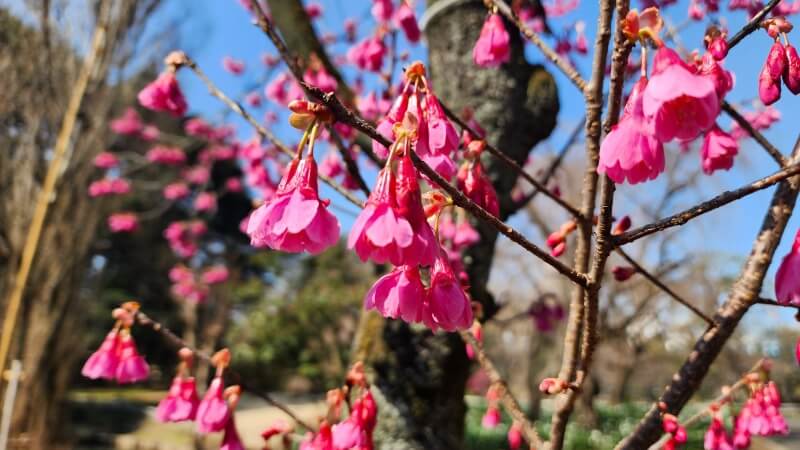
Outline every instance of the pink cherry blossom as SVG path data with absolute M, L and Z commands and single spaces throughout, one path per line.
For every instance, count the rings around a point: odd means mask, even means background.
M 265 245 L 278 250 L 295 253 L 304 251 L 313 254 L 318 254 L 336 243 L 339 237 L 340 227 L 337 219 L 327 209 L 328 201 L 319 200 L 316 162 L 311 155 L 299 161 L 293 160 L 289 170 L 284 176 L 274 197 L 255 210 L 249 220 L 247 233 L 250 237 L 253 245 Z
M 398 214 L 396 196 L 396 181 L 390 167 L 385 167 L 379 174 L 375 187 L 369 197 L 365 207 L 359 215 L 352 227 L 348 239 L 348 248 L 354 249 L 362 261 L 371 260 L 378 264 L 389 262 L 398 266 L 404 263 L 404 255 L 403 250 L 411 246 L 414 239 L 412 227 L 408 220 Z
M 165 71 L 157 79 L 146 86 L 138 95 L 139 103 L 144 107 L 159 112 L 166 112 L 176 117 L 182 117 L 186 112 L 188 106 L 173 71 Z
M 371 9 L 371 13 L 375 20 L 379 22 L 387 22 L 391 19 L 394 9 L 393 0 L 373 0 L 373 5 Z
M 782 260 L 775 277 L 775 285 L 776 299 L 780 304 L 789 305 L 800 306 L 800 230 L 797 231 L 791 250 Z
M 715 415 L 712 420 L 704 436 L 704 450 L 733 450 L 734 448 L 732 439 L 725 429 L 725 426 L 721 418 Z
M 653 64 L 653 74 L 644 90 L 642 110 L 654 137 L 663 143 L 674 139 L 691 140 L 712 126 L 720 110 L 719 99 L 713 82 L 707 77 L 695 73 L 671 48 L 663 47 L 657 51 Z
M 149 374 L 149 367 L 144 358 L 138 354 L 134 341 L 128 330 L 124 330 L 120 333 L 119 350 L 119 360 L 116 369 L 116 379 L 119 384 L 124 384 L 146 380 Z
M 382 316 L 396 319 L 400 318 L 408 323 L 421 322 L 423 305 L 425 298 L 425 291 L 421 281 L 419 270 L 417 266 L 404 266 L 397 267 L 391 272 L 377 280 L 365 296 L 364 305 L 367 310 L 376 309 Z
M 440 328 L 446 331 L 454 331 L 458 329 L 466 329 L 470 327 L 473 321 L 473 315 L 471 305 L 468 297 L 455 274 L 444 251 L 440 251 L 435 263 L 431 270 L 429 287 L 427 293 L 427 310 L 423 314 L 423 319 L 428 327 L 434 330 Z
M 433 264 L 439 251 L 439 244 L 426 218 L 422 203 L 420 187 L 416 169 L 407 151 L 401 158 L 397 166 L 396 188 L 397 212 L 398 217 L 405 218 L 410 225 L 413 233 L 411 245 L 402 249 L 402 259 L 404 264 L 429 266 Z
M 113 153 L 105 151 L 96 155 L 93 161 L 94 166 L 101 169 L 109 169 L 117 167 L 119 163 L 117 156 Z
M 623 183 L 627 181 L 632 184 L 654 179 L 664 170 L 665 159 L 662 143 L 650 134 L 646 125 L 643 113 L 643 93 L 648 85 L 647 79 L 642 77 L 633 88 L 625 107 L 624 115 L 604 139 L 601 145 L 598 167 L 598 173 L 605 174 L 616 183 Z
M 119 356 L 119 347 L 120 337 L 117 330 L 111 330 L 106 336 L 99 349 L 93 353 L 85 363 L 81 372 L 83 376 L 92 379 L 104 379 L 111 380 L 115 379 L 120 359 Z
M 736 429 L 745 430 L 751 435 L 763 436 L 782 435 L 789 434 L 788 426 L 780 410 L 781 402 L 781 396 L 774 382 L 770 381 L 759 388 L 753 390 L 750 397 L 740 411 L 739 415 L 736 419 L 735 425 Z
M 127 212 L 125 213 L 119 213 L 111 214 L 107 219 L 107 224 L 110 231 L 114 233 L 129 232 L 133 232 L 137 230 L 139 225 L 138 217 L 135 213 Z
M 327 93 L 337 91 L 338 83 L 335 77 L 328 73 L 324 66 L 321 65 L 317 70 L 308 69 L 305 73 L 303 77 L 306 82 L 318 88 Z
M 228 192 L 235 193 L 239 193 L 243 192 L 244 187 L 240 178 L 236 177 L 230 177 L 225 182 L 225 188 Z
M 210 177 L 210 168 L 200 165 L 196 166 L 190 167 L 183 171 L 182 174 L 183 179 L 191 184 L 196 185 L 201 185 L 205 184 L 209 181 Z
M 190 195 L 190 191 L 189 187 L 186 183 L 180 182 L 174 182 L 176 183 L 171 183 L 165 186 L 162 193 L 165 199 L 174 201 L 175 200 L 179 200 L 187 197 Z
M 387 48 L 382 39 L 377 36 L 372 36 L 366 38 L 349 49 L 347 53 L 347 60 L 352 64 L 363 70 L 374 72 L 379 72 L 383 64 L 383 58 L 387 52 Z
M 131 189 L 130 183 L 126 180 L 118 178 L 102 178 L 104 179 L 97 180 L 91 183 L 88 189 L 89 196 L 94 198 L 97 197 L 113 195 L 121 195 L 129 193 Z
M 245 96 L 245 103 L 250 106 L 256 108 L 260 107 L 262 103 L 262 98 L 260 92 L 251 92 Z
M 182 264 L 177 264 L 179 265 L 174 266 L 169 270 L 168 275 L 169 279 L 174 282 L 182 282 L 192 280 L 194 276 L 193 272 L 189 268 Z
M 481 426 L 486 429 L 492 429 L 497 427 L 501 422 L 501 414 L 499 408 L 495 406 L 490 405 L 487 409 L 485 413 L 482 418 Z
M 220 450 L 246 450 L 242 442 L 235 424 L 234 415 L 231 413 L 229 418 L 225 426 L 223 438 L 220 448 Z
M 186 133 L 192 136 L 207 138 L 207 139 L 211 137 L 214 132 L 214 128 L 204 120 L 201 118 L 190 118 L 184 125 L 184 129 Z
M 319 168 L 319 173 L 330 178 L 334 178 L 344 173 L 344 168 L 342 160 L 337 151 L 330 149 L 322 161 Z
M 521 426 L 517 422 L 513 422 L 507 434 L 507 438 L 510 450 L 517 450 L 521 447 L 523 440 L 521 429 Z
M 496 192 L 490 180 L 483 171 L 483 166 L 478 158 L 474 161 L 468 161 L 463 164 L 458 172 L 458 186 L 461 191 L 474 202 L 496 217 L 499 213 L 499 205 Z
M 478 66 L 485 67 L 496 67 L 510 60 L 510 38 L 502 19 L 498 14 L 494 13 L 488 17 L 483 26 L 478 39 L 473 49 L 473 60 Z
M 306 438 L 300 443 L 299 450 L 336 450 L 333 445 L 331 425 L 324 421 L 320 424 L 319 431 L 315 434 L 310 433 L 312 432 L 307 433 Z
M 177 147 L 158 145 L 149 150 L 146 155 L 147 160 L 152 163 L 165 165 L 176 166 L 183 165 L 186 161 L 186 155 L 184 151 Z
M 154 125 L 145 125 L 142 129 L 139 134 L 139 138 L 147 142 L 151 142 L 157 140 L 160 136 L 160 132 L 158 128 Z
M 213 212 L 217 207 L 217 202 L 216 195 L 212 192 L 200 192 L 196 197 L 193 203 L 193 207 L 195 211 L 202 213 L 203 212 Z
M 717 95 L 719 99 L 723 99 L 728 92 L 732 90 L 734 83 L 732 74 L 723 67 L 721 62 L 717 61 L 711 53 L 707 53 L 702 57 L 702 62 L 698 69 L 698 73 L 709 78 L 714 84 Z
M 210 285 L 222 283 L 226 281 L 229 277 L 229 271 L 227 267 L 223 265 L 217 265 L 207 268 L 202 274 L 202 278 L 203 282 Z
M 229 56 L 225 56 L 222 61 L 223 68 L 228 72 L 234 75 L 239 75 L 243 73 L 245 68 L 245 65 L 243 61 L 235 59 Z
M 174 377 L 169 391 L 166 397 L 160 401 L 156 409 L 155 415 L 157 420 L 161 422 L 178 422 L 194 420 L 199 404 L 199 400 L 196 388 L 196 383 L 194 377 L 185 377 L 178 376 Z
M 720 129 L 716 124 L 713 128 L 706 133 L 701 151 L 702 166 L 704 173 L 710 174 L 719 169 L 728 170 L 733 166 L 734 158 L 738 152 L 738 142 L 729 134 Z
M 231 412 L 227 402 L 223 396 L 225 386 L 222 377 L 218 375 L 213 379 L 197 409 L 196 418 L 197 431 L 202 434 L 224 430 L 228 423 Z
M 392 20 L 397 28 L 402 29 L 409 42 L 414 43 L 418 42 L 421 36 L 421 33 L 412 8 L 405 2 L 401 2 L 401 3 L 397 10 L 393 15 Z
M 137 111 L 132 107 L 128 107 L 121 116 L 115 119 L 110 122 L 110 127 L 113 132 L 123 135 L 137 135 L 141 130 L 143 125 L 140 117 Z

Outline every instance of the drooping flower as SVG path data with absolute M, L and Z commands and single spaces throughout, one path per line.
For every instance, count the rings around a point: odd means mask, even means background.
M 132 107 L 128 107 L 122 115 L 110 122 L 110 127 L 112 131 L 118 134 L 131 136 L 139 134 L 143 126 L 141 119 L 137 111 Z
M 689 65 L 682 61 L 675 51 L 666 47 L 661 47 L 657 52 L 653 62 L 653 74 L 643 91 L 642 110 L 651 130 L 653 136 L 663 143 L 676 138 L 684 141 L 693 139 L 712 126 L 720 110 L 720 106 L 714 83 L 707 77 L 694 73 Z
M 371 393 L 368 388 L 363 388 L 363 392 L 359 398 L 354 402 L 349 417 L 343 421 L 333 426 L 331 432 L 331 439 L 334 450 L 344 449 L 369 450 L 373 448 L 372 435 L 376 423 L 377 407 Z
M 470 327 L 473 321 L 473 315 L 470 301 L 464 289 L 455 274 L 444 251 L 441 250 L 431 270 L 429 287 L 427 291 L 427 309 L 423 314 L 423 320 L 427 326 L 434 330 L 440 328 L 446 331 L 454 331 L 458 329 L 466 329 Z
M 146 159 L 151 163 L 175 166 L 183 165 L 187 160 L 185 152 L 181 149 L 177 147 L 172 147 L 159 145 L 150 149 L 146 154 Z
M 250 237 L 253 245 L 265 245 L 277 250 L 295 253 L 306 251 L 311 254 L 318 254 L 336 243 L 339 237 L 340 228 L 338 220 L 327 209 L 328 201 L 320 200 L 318 192 L 317 166 L 311 154 L 301 160 L 294 159 L 282 180 L 273 198 L 266 202 L 252 213 L 248 225 L 247 233 Z
M 93 161 L 94 166 L 101 169 L 110 169 L 118 166 L 119 162 L 115 154 L 107 151 L 105 151 L 96 155 Z
M 333 446 L 331 426 L 324 420 L 320 425 L 317 433 L 315 434 L 308 432 L 305 439 L 300 443 L 299 450 L 336 450 Z
M 135 343 L 130 333 L 129 329 L 125 328 L 120 332 L 119 350 L 119 360 L 116 369 L 116 379 L 119 384 L 133 383 L 147 379 L 149 372 L 149 366 L 145 360 L 138 352 L 136 348 Z
M 727 432 L 724 424 L 721 418 L 715 414 L 712 418 L 711 422 L 704 436 L 704 450 L 734 450 L 733 442 L 730 436 Z
M 229 276 L 229 271 L 225 265 L 217 265 L 210 267 L 203 272 L 201 276 L 204 283 L 211 285 L 226 282 Z
M 217 206 L 217 202 L 216 195 L 212 192 L 201 192 L 196 196 L 194 200 L 193 205 L 194 210 L 201 213 L 204 212 L 211 212 L 215 210 Z
M 510 60 L 510 38 L 502 19 L 498 14 L 494 13 L 489 15 L 482 28 L 478 39 L 473 49 L 473 60 L 475 64 L 481 67 L 496 67 Z
M 395 268 L 388 274 L 378 279 L 365 296 L 364 305 L 367 310 L 376 309 L 383 317 L 398 318 L 410 323 L 420 322 L 422 317 L 423 304 L 425 300 L 425 289 L 421 281 L 419 270 L 417 266 L 404 265 Z
M 118 331 L 115 329 L 107 334 L 99 349 L 93 353 L 85 363 L 81 372 L 83 376 L 92 379 L 104 379 L 111 380 L 115 379 L 117 371 L 116 370 L 119 363 L 119 347 L 120 337 Z
M 221 431 L 225 429 L 228 424 L 231 413 L 228 403 L 224 397 L 225 386 L 222 378 L 222 374 L 227 363 L 225 360 L 224 363 L 217 365 L 217 372 L 198 407 L 196 417 L 197 431 L 202 434 Z
M 179 200 L 188 197 L 190 194 L 190 190 L 187 184 L 182 182 L 176 182 L 166 185 L 163 189 L 163 195 L 165 199 L 170 200 Z
M 412 8 L 404 0 L 393 15 L 392 19 L 396 27 L 397 27 L 403 31 L 408 41 L 412 43 L 418 42 L 421 36 L 421 33 Z
M 746 430 L 751 435 L 763 436 L 782 435 L 789 434 L 788 426 L 780 410 L 781 402 L 781 396 L 774 382 L 770 381 L 752 390 L 751 396 L 741 409 L 735 425 L 736 429 Z
M 387 48 L 382 39 L 377 36 L 372 36 L 366 38 L 349 49 L 347 53 L 347 60 L 356 66 L 360 69 L 373 72 L 379 72 L 383 64 L 384 57 L 387 52 Z
M 110 215 L 107 219 L 107 224 L 110 231 L 114 233 L 129 232 L 137 231 L 139 224 L 138 216 L 134 213 L 130 212 L 125 212 L 123 213 L 115 213 Z
M 627 181 L 632 184 L 654 179 L 664 170 L 665 162 L 663 144 L 649 132 L 643 112 L 643 99 L 646 94 L 648 83 L 647 78 L 642 77 L 633 88 L 625 107 L 623 116 L 607 135 L 601 144 L 598 168 L 598 173 L 605 174 L 616 183 L 623 183 Z
M 404 250 L 412 244 L 414 239 L 413 230 L 408 220 L 397 213 L 396 187 L 395 175 L 391 172 L 391 167 L 385 167 L 379 174 L 376 184 L 368 199 L 365 207 L 359 215 L 351 229 L 348 239 L 348 248 L 354 249 L 362 261 L 371 260 L 379 264 L 389 262 L 397 266 L 404 265 Z
M 397 212 L 398 216 L 406 219 L 410 225 L 413 233 L 411 245 L 402 249 L 402 259 L 404 264 L 428 266 L 434 264 L 439 248 L 439 244 L 426 218 L 422 203 L 419 183 L 417 173 L 409 154 L 410 149 L 406 149 L 397 166 L 396 189 Z
M 733 165 L 734 158 L 738 152 L 738 142 L 729 134 L 720 129 L 716 124 L 712 129 L 706 132 L 701 152 L 702 166 L 704 173 L 710 174 L 719 169 L 729 170 Z
M 169 391 L 167 397 L 161 400 L 156 409 L 155 415 L 157 420 L 161 422 L 178 422 L 194 420 L 199 404 L 199 399 L 196 388 L 196 383 L 193 377 L 184 377 L 177 375 L 173 380 Z
M 491 429 L 495 428 L 500 424 L 501 420 L 501 415 L 500 410 L 497 406 L 491 405 L 486 409 L 481 421 L 481 426 L 486 429 Z
M 782 260 L 775 277 L 775 286 L 776 298 L 779 303 L 786 305 L 800 306 L 800 230 L 797 231 L 791 250 Z
M 222 442 L 219 450 L 245 450 L 245 446 L 242 442 L 235 424 L 234 414 L 232 412 L 224 428 L 224 433 Z
M 373 5 L 371 9 L 371 13 L 375 20 L 379 22 L 388 22 L 392 16 L 394 8 L 393 0 L 373 0 Z
M 521 447 L 523 439 L 522 434 L 521 425 L 515 421 L 511 425 L 507 434 L 507 438 L 510 450 L 517 450 Z
M 159 112 L 166 112 L 176 117 L 181 117 L 186 113 L 188 106 L 176 78 L 174 71 L 169 70 L 164 72 L 156 79 L 139 92 L 138 97 L 139 103 L 144 107 Z
M 243 73 L 245 68 L 245 64 L 242 60 L 235 59 L 229 56 L 225 56 L 222 61 L 223 68 L 228 72 L 234 75 L 239 75 Z
M 665 433 L 671 434 L 669 440 L 665 443 L 664 448 L 667 450 L 674 450 L 686 443 L 687 439 L 686 431 L 684 426 L 680 424 L 675 416 L 671 414 L 664 414 L 662 417 L 662 427 Z
M 483 166 L 478 157 L 474 160 L 465 162 L 460 168 L 457 175 L 459 189 L 474 202 L 493 215 L 497 216 L 499 213 L 499 204 L 494 186 L 486 175 L 483 170 Z

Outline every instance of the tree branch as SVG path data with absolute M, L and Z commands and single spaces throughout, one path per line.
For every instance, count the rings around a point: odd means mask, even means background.
M 753 16 L 749 22 L 732 37 L 728 41 L 728 46 L 729 50 L 740 43 L 744 38 L 759 28 L 762 20 L 772 9 L 776 7 L 781 0 L 772 0 L 764 6 L 760 11 Z
M 615 246 L 621 246 L 665 229 L 682 225 L 693 219 L 751 194 L 767 188 L 800 173 L 800 164 L 794 163 L 779 171 L 733 191 L 727 191 L 711 199 L 668 217 L 629 231 L 613 238 Z
M 616 252 L 648 280 L 675 300 L 683 305 L 705 321 L 710 326 L 714 326 L 714 321 L 698 308 L 680 296 L 656 277 L 648 271 L 636 261 L 621 248 L 615 248 Z

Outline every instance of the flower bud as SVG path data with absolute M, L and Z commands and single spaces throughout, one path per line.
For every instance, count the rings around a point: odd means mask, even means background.
M 800 93 L 800 58 L 796 49 L 791 44 L 785 45 L 786 64 L 782 75 L 784 83 L 791 92 L 796 95 Z
M 781 92 L 780 83 L 775 81 L 770 75 L 768 67 L 765 65 L 759 77 L 758 88 L 759 97 L 764 105 L 770 105 L 776 102 L 780 98 Z
M 612 273 L 616 281 L 621 282 L 627 281 L 629 279 L 636 273 L 636 269 L 632 267 L 628 266 L 616 266 L 612 268 Z

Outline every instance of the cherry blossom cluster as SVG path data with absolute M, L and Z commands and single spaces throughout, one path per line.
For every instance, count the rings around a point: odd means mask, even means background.
M 764 21 L 762 25 L 774 42 L 767 55 L 766 61 L 759 76 L 758 87 L 759 98 L 766 105 L 771 105 L 781 98 L 781 82 L 796 96 L 800 91 L 800 57 L 795 49 L 788 41 L 787 33 L 792 30 L 792 25 L 785 17 L 777 16 Z M 782 35 L 784 43 L 779 42 Z
M 487 408 L 481 420 L 481 426 L 485 429 L 494 429 L 501 425 L 502 417 L 500 406 L 500 401 L 503 387 L 493 384 L 487 390 L 485 397 Z M 508 446 L 511 450 L 515 450 L 521 448 L 523 442 L 522 427 L 517 421 L 513 421 L 508 430 L 507 435 Z

